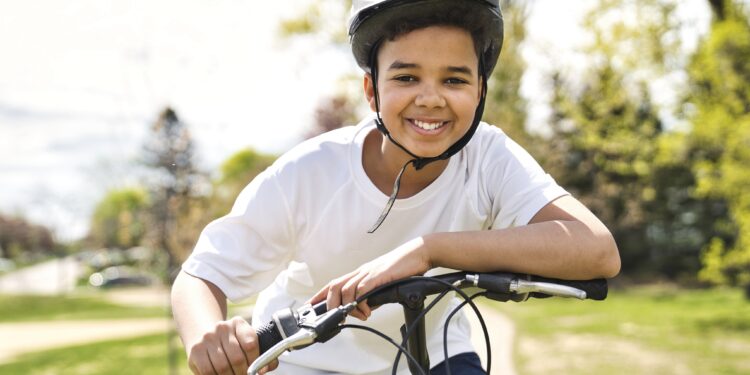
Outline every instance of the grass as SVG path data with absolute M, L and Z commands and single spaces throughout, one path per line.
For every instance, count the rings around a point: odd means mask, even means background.
M 40 296 L 36 295 L 0 295 L 0 322 L 5 323 L 12 322 L 50 320 L 112 319 L 127 318 L 163 317 L 166 313 L 166 309 L 158 307 L 138 307 L 121 305 L 109 302 L 96 295 Z
M 534 300 L 519 304 L 511 303 L 495 305 L 516 323 L 516 367 L 520 375 L 556 373 L 575 374 L 622 374 L 645 373 L 674 374 L 750 374 L 750 302 L 744 300 L 741 291 L 725 289 L 707 290 L 688 290 L 665 286 L 650 286 L 611 291 L 608 299 L 602 302 L 556 299 Z
M 18 374 L 39 375 L 54 374 L 58 375 L 117 374 L 167 374 L 169 369 L 167 353 L 167 338 L 166 333 L 132 339 L 114 340 L 50 350 L 22 355 L 12 363 L 0 364 L 0 374 Z M 175 338 L 176 359 L 178 374 L 191 374 L 186 364 L 185 355 L 179 340 Z

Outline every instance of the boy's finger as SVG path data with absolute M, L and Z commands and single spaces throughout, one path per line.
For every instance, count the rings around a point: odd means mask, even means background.
M 329 287 L 326 299 L 327 309 L 332 309 L 341 305 L 341 294 L 340 289 L 336 288 L 336 286 L 331 286 L 333 287 Z
M 353 277 L 346 282 L 342 288 L 341 293 L 341 304 L 347 304 L 354 301 L 358 296 L 359 284 L 361 280 L 365 278 L 366 274 L 361 274 Z
M 312 297 L 308 301 L 307 303 L 312 305 L 316 304 L 321 301 L 325 300 L 328 293 L 328 291 L 329 287 L 327 286 L 323 288 Z
M 363 315 L 368 318 L 371 316 L 371 310 L 369 306 L 366 302 L 367 301 L 362 301 L 364 302 L 360 302 L 357 306 L 357 310 L 361 312 L 362 312 Z
M 360 311 L 356 309 L 354 310 L 350 311 L 348 315 L 360 320 L 364 321 L 366 320 L 366 316 Z
M 247 356 L 242 349 L 238 340 L 234 335 L 228 335 L 223 337 L 222 338 L 222 346 L 233 373 L 238 374 L 246 373 L 249 365 Z
M 268 365 L 262 368 L 259 372 L 260 375 L 265 374 L 274 370 L 278 367 L 279 363 L 280 362 L 276 359 Z

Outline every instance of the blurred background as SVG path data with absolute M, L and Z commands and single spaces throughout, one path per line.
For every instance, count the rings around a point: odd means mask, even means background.
M 227 212 L 240 190 L 278 156 L 305 138 L 355 122 L 369 113 L 361 92 L 361 74 L 349 53 L 345 28 L 350 1 L 296 0 L 268 3 L 233 0 L 33 1 L 0 3 L 0 374 L 188 373 L 181 344 L 175 337 L 169 318 L 168 285 L 205 224 Z M 492 78 L 484 120 L 498 126 L 526 148 L 560 183 L 593 210 L 614 233 L 623 259 L 622 274 L 612 281 L 610 299 L 601 303 L 547 300 L 486 307 L 513 323 L 511 371 L 519 374 L 568 373 L 750 374 L 750 110 L 750 3 L 738 0 L 602 0 L 598 1 L 502 0 L 507 40 Z M 233 313 L 246 315 L 253 301 L 232 305 Z

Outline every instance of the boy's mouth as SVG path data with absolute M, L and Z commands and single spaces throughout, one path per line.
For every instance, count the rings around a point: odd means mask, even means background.
M 423 121 L 415 119 L 411 119 L 411 123 L 415 125 L 419 128 L 428 131 L 433 131 L 438 129 L 442 127 L 446 124 L 447 124 L 447 121 Z

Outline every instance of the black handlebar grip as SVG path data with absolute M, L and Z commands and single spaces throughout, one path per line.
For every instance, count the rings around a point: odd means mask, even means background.
M 547 282 L 568 286 L 585 291 L 587 299 L 598 300 L 605 300 L 608 294 L 608 284 L 606 279 L 582 280 L 567 280 L 553 279 L 536 276 L 531 276 L 532 281 Z
M 274 321 L 271 321 L 256 329 L 256 333 L 258 337 L 259 347 L 259 354 L 262 354 L 270 348 L 282 341 L 282 336 Z

